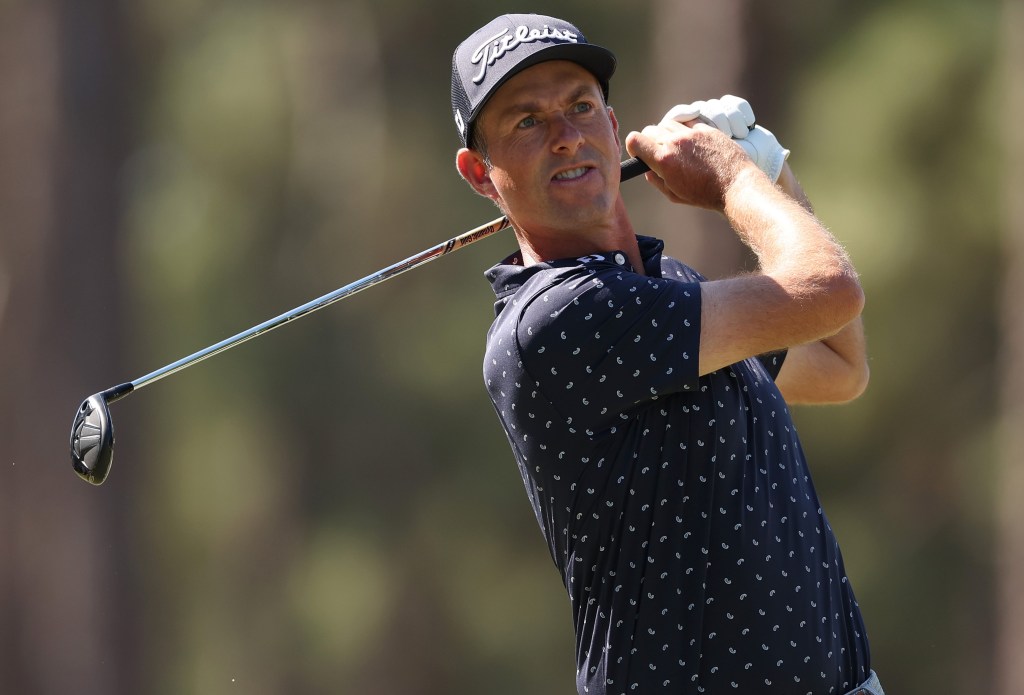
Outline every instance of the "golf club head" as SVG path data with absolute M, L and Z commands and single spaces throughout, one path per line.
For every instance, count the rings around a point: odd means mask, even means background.
M 75 415 L 70 438 L 70 452 L 75 472 L 84 480 L 94 485 L 103 483 L 109 472 L 113 456 L 114 434 L 106 398 L 103 393 L 98 393 L 84 400 Z

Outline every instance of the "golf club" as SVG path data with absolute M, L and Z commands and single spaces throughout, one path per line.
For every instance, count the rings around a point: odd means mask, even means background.
M 81 403 L 74 417 L 70 438 L 70 454 L 75 472 L 84 480 L 94 485 L 100 485 L 108 476 L 113 457 L 114 433 L 108 406 L 147 385 L 324 307 L 358 292 L 492 235 L 512 225 L 506 217 L 502 217 L 446 241 L 289 311 L 132 381 L 118 385 L 88 397 Z M 621 180 L 626 181 L 649 170 L 646 164 L 634 157 L 621 163 Z

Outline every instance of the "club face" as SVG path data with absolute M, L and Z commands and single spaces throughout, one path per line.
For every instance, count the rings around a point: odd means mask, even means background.
M 103 394 L 96 394 L 83 401 L 75 415 L 70 438 L 70 452 L 75 472 L 83 479 L 95 486 L 103 483 L 109 472 L 112 461 L 114 440 L 112 424 L 106 399 Z

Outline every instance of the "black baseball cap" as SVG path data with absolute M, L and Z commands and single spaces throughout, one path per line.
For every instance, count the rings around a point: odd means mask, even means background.
M 552 60 L 566 60 L 574 62 L 589 70 L 598 79 L 607 100 L 610 79 L 616 68 L 616 58 L 611 51 L 588 42 L 577 27 L 564 20 L 538 14 L 507 14 L 498 17 L 479 29 L 462 42 L 454 52 L 452 66 L 452 103 L 453 113 L 462 143 L 467 145 L 476 118 L 488 100 L 504 82 L 522 70 L 542 62 Z

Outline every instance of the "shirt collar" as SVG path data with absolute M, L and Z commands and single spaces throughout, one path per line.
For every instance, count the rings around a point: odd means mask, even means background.
M 620 250 L 606 251 L 577 258 L 566 258 L 541 262 L 524 268 L 521 253 L 517 251 L 490 268 L 485 273 L 485 278 L 489 281 L 496 296 L 501 299 L 514 293 L 535 275 L 549 270 L 582 267 L 595 268 L 612 266 L 632 271 L 633 269 L 624 251 Z M 637 241 L 645 272 L 649 277 L 661 277 L 661 259 L 664 248 L 664 242 L 658 238 L 636 235 Z

